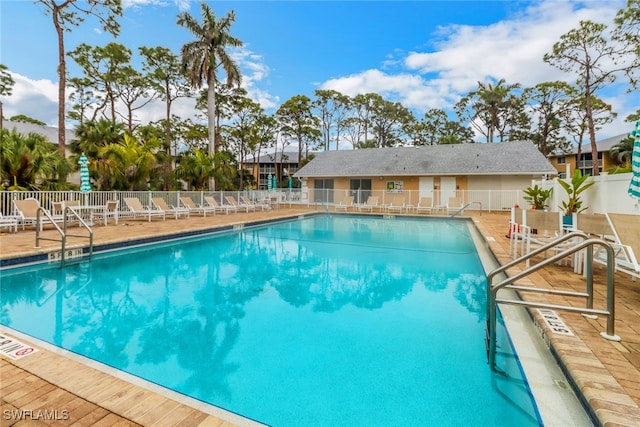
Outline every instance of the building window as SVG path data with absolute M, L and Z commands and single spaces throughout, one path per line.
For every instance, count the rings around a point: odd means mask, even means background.
M 324 203 L 322 202 L 333 203 L 334 201 L 334 179 L 314 179 L 314 185 L 313 200 L 317 202 Z
M 580 169 L 583 175 L 591 175 L 591 176 L 595 175 L 593 169 L 593 157 L 591 152 L 586 153 L 582 153 L 580 157 L 580 161 L 578 163 L 578 169 Z M 598 160 L 598 171 L 602 172 L 603 168 L 602 167 L 602 163 L 603 153 L 599 151 L 597 156 Z
M 403 181 L 387 181 L 386 185 L 386 189 L 387 193 L 402 193 L 403 191 Z
M 561 156 L 557 158 L 557 163 L 560 164 L 566 164 L 566 156 Z

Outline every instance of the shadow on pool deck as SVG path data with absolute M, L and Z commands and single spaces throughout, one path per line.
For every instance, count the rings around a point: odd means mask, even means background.
M 2 359 L 0 378 L 1 409 L 3 414 L 21 414 L 24 420 L 38 410 L 68 410 L 68 419 L 53 420 L 37 419 L 38 425 L 150 425 L 156 423 L 163 425 L 217 426 L 244 424 L 241 419 L 211 412 L 202 407 L 193 407 L 106 374 L 55 352 L 43 350 L 17 361 Z M 631 280 L 629 276 L 616 273 L 616 331 L 622 342 L 607 341 L 598 334 L 606 329 L 606 318 L 588 319 L 576 313 L 557 312 L 576 336 L 557 335 L 545 328 L 545 335 L 570 378 L 580 390 L 581 397 L 588 405 L 600 425 L 640 426 L 640 283 Z M 122 219 L 118 225 L 94 227 L 94 242 L 98 245 L 220 227 L 227 225 L 297 216 L 315 210 L 304 208 L 286 208 L 263 212 L 236 214 L 161 220 Z M 474 220 L 500 263 L 511 261 L 508 255 L 509 240 L 505 237 L 508 226 L 508 213 L 466 212 Z M 530 275 L 526 280 L 538 287 L 584 290 L 584 279 L 569 266 L 553 265 Z M 33 229 L 0 235 L 0 259 L 46 252 L 60 243 L 44 241 L 41 249 L 34 249 L 35 235 Z M 605 308 L 604 270 L 595 267 L 595 307 Z M 570 301 L 562 297 L 537 295 L 536 300 L 578 305 L 581 301 Z M 4 412 L 5 409 L 31 410 L 31 413 Z M 3 419 L 1 425 L 13 425 L 16 420 Z M 12 330 L 0 329 L 10 336 Z

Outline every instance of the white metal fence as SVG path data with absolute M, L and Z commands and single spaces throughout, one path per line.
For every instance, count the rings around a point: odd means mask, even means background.
M 44 208 L 51 209 L 53 202 L 77 200 L 84 205 L 105 205 L 108 200 L 116 200 L 120 202 L 119 210 L 126 212 L 124 198 L 137 197 L 143 205 L 152 208 L 151 197 L 163 197 L 169 205 L 180 206 L 180 197 L 189 196 L 196 204 L 205 205 L 205 196 L 213 196 L 220 203 L 225 204 L 224 196 L 232 195 L 238 199 L 241 194 L 256 202 L 267 202 L 276 206 L 292 206 L 296 205 L 315 206 L 331 206 L 340 202 L 346 196 L 354 196 L 355 203 L 364 203 L 369 196 L 377 196 L 380 204 L 385 205 L 400 194 L 406 206 L 417 206 L 424 195 L 416 191 L 405 191 L 401 193 L 390 193 L 385 191 L 339 190 L 300 188 L 291 189 L 257 190 L 218 192 L 183 191 L 96 191 L 85 193 L 74 191 L 10 191 L 0 192 L 0 208 L 2 213 L 6 215 L 14 214 L 12 200 L 19 199 L 36 198 Z M 514 204 L 522 203 L 522 192 L 518 190 L 499 190 L 465 191 L 455 191 L 455 196 L 470 210 L 497 211 L 509 210 Z M 446 196 L 435 189 L 428 197 L 432 197 L 434 206 L 446 206 L 448 196 L 453 196 L 452 192 Z
M 239 200 L 239 195 L 245 195 L 255 202 L 269 202 L 273 205 L 286 206 L 300 205 L 311 206 L 333 206 L 348 196 L 354 196 L 354 203 L 364 203 L 369 196 L 377 196 L 380 205 L 385 205 L 398 196 L 402 196 L 406 205 L 415 206 L 419 204 L 421 197 L 431 197 L 435 206 L 446 206 L 449 197 L 457 197 L 468 210 L 497 211 L 506 211 L 515 205 L 526 207 L 523 190 L 460 190 L 446 193 L 435 190 L 428 193 L 416 191 L 405 191 L 398 193 L 384 191 L 316 189 L 304 188 L 282 188 L 270 190 L 255 190 L 220 192 L 182 191 L 96 191 L 85 193 L 74 191 L 63 192 L 11 191 L 0 192 L 0 209 L 4 215 L 14 214 L 11 199 L 37 198 L 43 207 L 50 209 L 52 203 L 69 200 L 80 200 L 82 204 L 93 205 L 104 205 L 109 200 L 120 200 L 120 211 L 127 211 L 123 199 L 127 197 L 136 197 L 146 206 L 151 207 L 151 197 L 163 197 L 169 205 L 180 206 L 179 197 L 188 196 L 198 204 L 205 204 L 204 196 L 213 196 L 221 203 L 225 203 L 224 196 L 233 195 Z M 588 178 L 596 183 L 581 195 L 588 213 L 605 212 L 628 213 L 640 213 L 639 201 L 627 195 L 627 190 L 631 178 L 630 174 L 605 175 Z M 549 210 L 558 212 L 560 203 L 568 196 L 555 179 L 532 182 L 546 188 L 554 188 L 549 202 Z
M 404 199 L 405 205 L 412 206 L 418 205 L 422 197 L 430 197 L 435 207 L 443 207 L 447 205 L 450 197 L 456 197 L 471 210 L 497 211 L 508 210 L 516 204 L 522 203 L 523 192 L 519 190 L 458 190 L 454 192 L 442 192 L 438 190 L 434 190 L 428 193 L 417 191 L 404 191 L 400 193 L 389 192 L 382 190 L 343 190 L 302 188 L 300 196 L 302 201 L 313 204 L 325 204 L 329 205 L 336 204 L 348 196 L 354 196 L 354 203 L 365 203 L 370 195 L 377 197 L 379 204 L 386 205 L 400 196 Z

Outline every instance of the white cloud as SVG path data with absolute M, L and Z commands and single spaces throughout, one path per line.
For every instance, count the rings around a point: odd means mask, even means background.
M 139 8 L 150 5 L 161 6 L 168 6 L 172 3 L 177 6 L 180 11 L 185 11 L 190 10 L 191 0 L 123 0 L 122 5 L 123 9 L 132 8 Z
M 431 104 L 435 107 L 441 99 L 439 94 L 429 84 L 425 79 L 418 75 L 405 73 L 393 75 L 374 69 L 345 77 L 337 78 L 326 81 L 320 87 L 325 90 L 334 90 L 352 97 L 359 94 L 372 93 L 377 93 L 389 100 L 400 100 L 404 106 L 414 109 L 423 109 L 425 105 Z
M 370 69 L 356 74 L 330 79 L 319 85 L 325 89 L 333 89 L 352 96 L 359 93 L 376 92 L 393 101 L 400 101 L 404 105 L 421 113 L 431 108 L 450 110 L 460 97 L 477 87 L 479 82 L 504 78 L 508 84 L 519 83 L 525 87 L 546 81 L 561 80 L 570 81 L 575 78 L 543 62 L 543 55 L 552 50 L 553 44 L 559 40 L 561 35 L 578 26 L 580 20 L 590 20 L 611 25 L 616 12 L 625 4 L 621 1 L 601 2 L 581 2 L 549 0 L 534 3 L 531 7 L 508 19 L 491 25 L 483 26 L 453 25 L 441 27 L 431 41 L 434 50 L 409 52 L 402 60 L 385 58 L 381 66 L 385 72 Z M 620 112 L 628 108 L 619 97 L 610 101 L 618 110 L 619 118 L 606 128 L 621 127 L 620 121 L 627 115 Z
M 38 80 L 33 80 L 16 73 L 10 72 L 11 76 L 15 82 L 11 96 L 2 98 L 3 106 L 3 115 L 6 119 L 18 115 L 24 115 L 40 121 L 44 122 L 48 125 L 57 126 L 57 122 L 58 104 L 57 100 L 58 92 L 58 84 L 46 79 Z
M 488 26 L 473 26 L 453 25 L 440 28 L 428 41 L 432 49 L 405 53 L 398 49 L 381 60 L 380 69 L 369 69 L 341 77 L 336 77 L 317 84 L 321 89 L 332 89 L 351 96 L 362 93 L 376 92 L 391 101 L 397 101 L 419 113 L 431 108 L 450 109 L 465 93 L 476 88 L 479 81 L 504 78 L 509 84 L 514 83 L 530 86 L 540 82 L 563 79 L 570 80 L 570 76 L 543 62 L 542 57 L 564 33 L 577 26 L 579 20 L 590 20 L 610 24 L 617 10 L 624 5 L 624 0 L 583 2 L 548 0 L 534 3 L 531 7 L 503 21 Z M 57 81 L 35 80 L 13 73 L 15 84 L 12 96 L 2 98 L 5 117 L 24 114 L 52 125 L 57 125 Z M 265 62 L 262 56 L 245 47 L 231 51 L 241 69 L 244 87 L 251 98 L 267 109 L 277 108 L 282 101 L 268 90 L 272 69 Z M 640 105 L 637 95 L 629 95 L 620 90 L 618 94 L 602 96 L 618 113 L 618 118 L 601 133 L 604 138 L 625 132 L 629 125 L 622 121 Z M 138 8 L 146 5 L 167 6 L 175 5 L 182 10 L 188 9 L 192 3 L 187 0 L 124 0 L 123 5 L 129 8 Z M 140 123 L 164 118 L 164 103 L 155 101 L 137 112 Z M 175 102 L 173 112 L 183 117 L 194 117 L 201 112 L 195 110 L 193 99 L 186 99 Z
M 242 82 L 241 86 L 247 91 L 249 97 L 260 104 L 265 109 L 276 108 L 279 104 L 279 98 L 260 88 L 257 86 L 267 80 L 271 70 L 264 62 L 262 56 L 251 51 L 246 47 L 234 49 L 231 53 L 232 58 L 238 63 L 242 73 Z
M 17 115 L 23 114 L 46 123 L 51 126 L 57 126 L 57 105 L 58 83 L 47 79 L 33 80 L 19 74 L 11 73 L 15 83 L 12 91 L 13 95 L 2 99 L 4 116 L 8 118 Z M 242 87 L 246 89 L 250 98 L 257 102 L 265 109 L 271 109 L 279 106 L 279 98 L 258 86 L 269 77 L 270 68 L 262 61 L 262 57 L 245 48 L 233 50 L 232 57 L 239 65 L 242 72 Z M 146 123 L 164 119 L 166 114 L 164 101 L 154 100 L 134 113 L 136 123 Z M 195 120 L 201 112 L 195 109 L 195 99 L 181 98 L 172 104 L 172 114 L 185 118 L 189 117 Z M 134 0 L 138 3 L 142 3 L 148 0 Z
M 405 63 L 408 68 L 423 73 L 434 73 L 446 83 L 452 91 L 465 92 L 476 88 L 478 81 L 503 78 L 509 83 L 520 83 L 525 86 L 531 86 L 542 81 L 571 78 L 542 61 L 543 55 L 552 50 L 553 44 L 559 40 L 561 35 L 578 26 L 579 21 L 588 19 L 600 22 L 611 22 L 617 10 L 615 2 L 607 3 L 597 2 L 587 3 L 587 8 L 574 10 L 575 4 L 571 2 L 548 1 L 537 3 L 518 16 L 489 26 L 461 26 L 457 25 L 441 28 L 437 36 L 442 39 L 436 43 L 437 52 L 413 52 L 407 56 Z

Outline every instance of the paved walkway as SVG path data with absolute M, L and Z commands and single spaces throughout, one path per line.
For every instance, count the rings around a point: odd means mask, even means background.
M 219 416 L 202 408 L 195 408 L 157 394 L 118 378 L 112 377 L 64 356 L 45 350 L 20 360 L 2 360 L 0 382 L 1 408 L 27 410 L 69 408 L 68 420 L 37 420 L 38 425 L 149 425 L 225 425 L 242 424 L 241 420 L 227 421 L 226 414 Z M 606 327 L 606 319 L 591 320 L 575 313 L 558 312 L 576 336 L 554 335 L 533 310 L 534 320 L 540 324 L 553 350 L 561 359 L 561 363 L 582 392 L 599 424 L 610 426 L 640 426 L 640 283 L 622 274 L 616 274 L 616 333 L 622 337 L 622 342 L 607 341 L 599 335 Z M 112 243 L 174 233 L 279 217 L 295 216 L 308 211 L 305 207 L 250 213 L 196 217 L 188 219 L 120 220 L 121 224 L 95 227 L 95 244 Z M 499 261 L 503 264 L 509 261 L 508 250 L 509 242 L 505 235 L 508 228 L 508 213 L 466 213 L 472 216 Z M 584 289 L 584 279 L 566 265 L 554 265 L 530 276 L 521 283 L 543 288 Z M 60 243 L 44 241 L 40 249 L 33 249 L 35 238 L 33 229 L 0 236 L 0 259 L 50 250 Z M 596 288 L 595 307 L 605 308 L 604 270 L 595 268 Z M 569 301 L 563 297 L 537 295 L 535 299 L 578 306 L 582 301 Z M 2 419 L 0 425 L 23 425 L 15 417 L 10 420 Z M 69 244 L 82 244 L 81 240 Z M 46 230 L 45 235 L 54 233 Z

